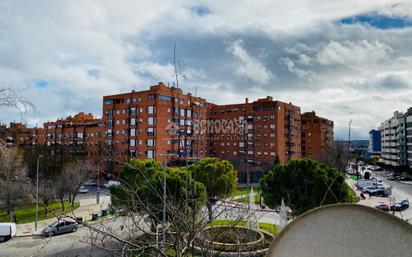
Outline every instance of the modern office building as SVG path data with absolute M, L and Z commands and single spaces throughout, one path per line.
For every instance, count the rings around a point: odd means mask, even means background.
M 370 156 L 380 156 L 381 152 L 381 132 L 378 130 L 373 129 L 369 132 L 369 136 L 368 155 Z
M 312 157 L 316 158 L 329 146 L 333 143 L 334 137 L 334 125 L 333 121 L 317 116 L 315 111 L 303 113 L 301 117 L 302 121 L 302 156 L 307 157 Z
M 402 167 L 406 167 L 407 163 L 406 146 L 406 124 L 405 115 L 397 110 L 391 118 L 385 121 L 380 125 L 379 130 L 381 134 L 381 155 L 380 162 L 388 166 L 394 167 L 396 169 L 401 169 Z

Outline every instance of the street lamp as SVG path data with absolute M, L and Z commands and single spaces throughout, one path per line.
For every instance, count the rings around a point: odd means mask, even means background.
M 36 178 L 36 205 L 35 222 L 35 231 L 37 231 L 38 213 L 38 209 L 39 191 L 39 186 L 38 188 L 39 180 L 39 174 L 40 158 L 44 157 L 43 155 L 39 155 L 37 159 L 37 163 Z
M 166 158 L 164 162 L 164 169 L 163 176 L 164 174 L 163 183 L 163 216 L 162 223 L 163 221 L 163 226 L 165 226 L 167 217 L 167 208 L 166 204 L 167 196 L 167 188 L 166 171 L 167 161 L 167 157 L 172 156 L 174 156 L 174 154 L 169 154 L 165 153 L 167 154 L 159 154 L 159 156 L 166 156 Z M 166 235 L 164 229 L 163 231 L 163 235 L 162 242 L 163 246 L 165 249 L 166 251 Z

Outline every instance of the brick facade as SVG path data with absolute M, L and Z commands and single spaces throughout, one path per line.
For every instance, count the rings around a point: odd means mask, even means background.
M 160 82 L 160 84 L 151 86 L 149 90 L 104 96 L 102 109 L 103 113 L 102 119 L 97 119 L 91 114 L 82 113 L 52 122 L 45 122 L 43 128 L 28 129 L 24 138 L 32 144 L 48 145 L 57 152 L 66 150 L 71 155 L 76 155 L 97 161 L 108 155 L 117 160 L 126 160 L 131 157 L 138 158 L 154 158 L 161 162 L 191 162 L 209 156 L 231 160 L 238 170 L 240 181 L 257 182 L 260 175 L 252 172 L 269 170 L 276 162 L 283 163 L 306 156 L 314 156 L 333 141 L 333 122 L 316 116 L 314 112 L 302 114 L 299 106 L 274 100 L 270 96 L 251 102 L 246 98 L 244 103 L 223 105 L 210 104 L 203 98 L 184 93 L 181 89 L 167 86 Z M 109 173 L 117 173 L 121 167 L 121 162 L 106 161 L 105 166 Z
M 315 158 L 320 155 L 325 148 L 333 143 L 334 133 L 333 131 L 334 125 L 333 121 L 317 116 L 313 110 L 312 112 L 303 113 L 301 117 L 302 117 L 302 156 L 307 157 L 313 157 Z

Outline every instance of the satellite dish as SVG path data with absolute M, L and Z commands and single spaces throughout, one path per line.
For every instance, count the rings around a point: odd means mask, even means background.
M 312 210 L 300 216 L 287 225 L 280 233 L 273 242 L 268 252 L 267 257 L 330 257 L 334 256 L 345 257 L 355 257 L 359 256 L 366 257 L 389 256 L 404 257 L 408 257 L 412 256 L 412 225 L 394 216 L 370 207 L 354 204 L 337 204 L 322 207 Z

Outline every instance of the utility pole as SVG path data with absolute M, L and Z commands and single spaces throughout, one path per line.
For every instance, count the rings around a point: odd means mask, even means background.
M 163 230 L 166 224 L 166 209 L 167 211 L 166 204 L 167 196 L 166 192 L 167 188 L 166 171 L 167 161 L 167 157 L 164 164 L 164 168 L 163 189 L 163 226 Z M 166 245 L 166 234 L 164 229 L 163 232 L 163 236 L 162 243 L 165 251 L 165 253 L 167 248 Z
M 36 179 L 36 204 L 35 221 L 35 231 L 37 231 L 38 215 L 38 210 L 39 192 L 39 173 L 40 159 L 41 157 L 42 159 L 43 155 L 39 155 L 37 159 Z
M 351 135 L 351 128 L 352 118 L 349 123 L 348 139 L 348 156 L 350 152 Z

